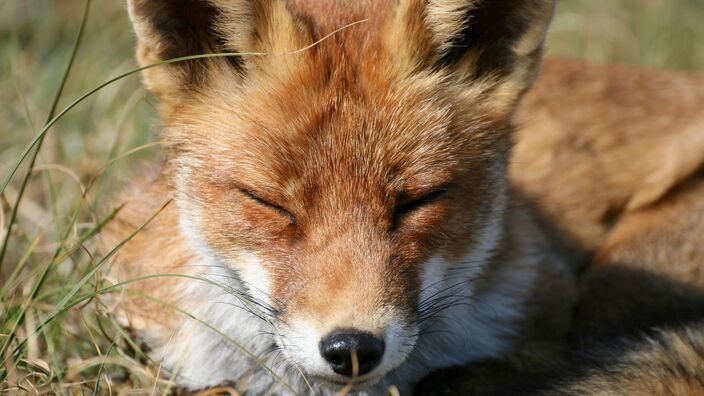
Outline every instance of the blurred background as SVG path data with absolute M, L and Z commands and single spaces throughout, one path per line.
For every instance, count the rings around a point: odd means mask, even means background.
M 22 355 L 11 365 L 7 349 L 17 348 L 17 340 L 9 344 L 10 335 L 23 341 L 49 313 L 54 312 L 68 289 L 77 286 L 76 296 L 98 289 L 102 284 L 99 278 L 77 284 L 97 263 L 89 237 L 102 217 L 110 211 L 110 192 L 117 190 L 129 171 L 155 154 L 153 104 L 140 87 L 136 74 L 110 85 L 71 110 L 51 128 L 43 144 L 33 176 L 29 180 L 0 269 L 0 347 L 6 348 L 0 367 L 0 384 L 4 376 L 35 390 L 51 389 L 63 392 L 72 387 L 95 389 L 116 385 L 107 380 L 98 385 L 95 379 L 108 372 L 135 387 L 150 382 L 148 369 L 136 369 L 142 356 L 124 352 L 124 348 L 113 348 L 124 335 L 116 324 L 87 310 L 63 310 L 23 347 Z M 616 63 L 689 71 L 704 70 L 704 0 L 562 0 L 559 5 L 548 42 L 549 56 L 571 57 L 599 63 Z M 80 23 L 84 0 L 0 0 L 0 176 L 3 181 L 25 147 L 43 126 L 67 64 Z M 93 87 L 136 66 L 133 57 L 134 37 L 121 0 L 94 0 L 77 56 L 58 104 L 59 110 Z M 5 228 L 26 171 L 26 161 L 0 197 L 0 242 L 5 235 Z M 33 289 L 49 264 L 48 276 L 30 300 Z M 102 355 L 111 355 L 111 367 L 103 367 Z M 94 300 L 99 312 L 104 309 L 98 298 Z

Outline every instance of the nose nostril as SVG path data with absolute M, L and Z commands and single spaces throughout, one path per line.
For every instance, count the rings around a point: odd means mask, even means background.
M 360 366 L 365 366 L 374 365 L 379 360 L 377 354 L 372 354 L 374 355 L 363 355 L 359 357 L 359 362 Z
M 350 331 L 338 331 L 331 334 L 322 340 L 319 346 L 322 357 L 327 361 L 334 372 L 349 377 L 356 375 L 363 375 L 368 373 L 378 366 L 382 359 L 385 347 L 384 341 L 369 333 L 364 333 L 352 330 Z M 358 373 L 353 372 L 354 367 L 352 355 L 354 350 L 357 358 L 358 368 Z
M 330 363 L 333 365 L 342 365 L 344 362 L 344 357 L 340 355 L 331 355 L 328 357 L 325 358 L 328 360 L 329 364 Z

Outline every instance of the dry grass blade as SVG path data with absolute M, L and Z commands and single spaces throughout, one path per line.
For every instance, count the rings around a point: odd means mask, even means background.
M 395 385 L 391 385 L 388 390 L 388 392 L 389 396 L 400 396 L 400 393 L 398 389 Z
M 335 396 L 343 396 L 347 395 L 351 392 L 354 387 L 356 378 L 358 378 L 359 370 L 359 363 L 357 351 L 353 348 L 350 352 L 350 357 L 352 365 L 352 375 L 350 379 L 346 385 L 341 389 L 335 393 Z

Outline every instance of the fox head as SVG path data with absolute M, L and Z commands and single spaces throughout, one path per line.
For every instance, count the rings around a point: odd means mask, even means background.
M 392 1 L 166 0 L 129 0 L 129 9 L 138 39 L 138 58 L 142 66 L 186 55 L 227 52 L 241 55 L 181 61 L 144 70 L 144 85 L 159 98 L 165 151 L 180 213 L 182 230 L 196 250 L 236 273 L 251 303 L 263 309 L 276 330 L 276 342 L 305 373 L 338 384 L 354 376 L 360 383 L 375 381 L 403 362 L 422 336 L 423 323 L 448 303 L 440 299 L 451 284 L 471 288 L 468 279 L 490 266 L 480 255 L 496 246 L 507 193 L 505 175 L 512 131 L 511 117 L 519 99 L 537 76 L 546 30 L 553 13 L 553 0 L 396 0 Z

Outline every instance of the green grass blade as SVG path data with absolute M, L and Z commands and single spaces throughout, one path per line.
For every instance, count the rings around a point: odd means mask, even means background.
M 34 169 L 35 163 L 41 148 L 45 136 L 43 133 L 36 143 L 36 147 L 31 158 L 26 172 L 21 182 L 15 202 L 11 210 L 4 238 L 0 247 L 0 270 L 1 270 L 11 235 L 13 223 L 15 223 L 19 207 L 28 183 Z M 83 14 L 78 32 L 74 42 L 71 54 L 67 65 L 54 98 L 46 120 L 47 124 L 53 118 L 68 77 L 74 63 L 83 35 L 88 18 L 91 0 L 86 0 Z M 5 191 L 3 186 L 2 192 Z

